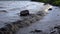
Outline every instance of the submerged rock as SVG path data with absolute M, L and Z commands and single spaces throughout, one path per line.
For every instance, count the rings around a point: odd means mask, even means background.
M 25 16 L 29 15 L 29 10 L 24 10 L 20 12 L 20 16 Z

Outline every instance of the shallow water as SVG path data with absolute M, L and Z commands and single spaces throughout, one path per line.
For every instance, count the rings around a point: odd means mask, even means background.
M 21 16 L 19 16 L 20 14 L 19 14 L 22 10 L 26 10 L 26 9 L 30 11 L 30 14 L 36 14 L 38 11 L 42 11 L 43 8 L 46 7 L 43 5 L 44 3 L 39 3 L 39 2 L 31 2 L 31 1 L 0 1 L 0 23 L 1 25 L 0 26 L 3 27 L 5 25 L 5 23 L 11 23 L 11 22 L 14 22 L 19 20 L 23 20 L 21 17 Z M 1 11 L 1 10 L 6 10 L 6 12 Z M 3 24 L 4 24 L 4 25 Z M 1 25 L 2 25 L 2 26 Z
M 52 30 L 54 26 L 59 25 L 60 25 L 60 8 L 55 6 L 54 6 L 51 11 L 50 10 L 48 15 L 47 15 L 41 20 L 35 23 L 28 27 L 20 29 L 17 33 L 18 34 L 50 34 L 50 33 Z M 43 32 L 37 33 L 31 33 L 29 32 L 34 30 L 37 29 L 44 31 Z

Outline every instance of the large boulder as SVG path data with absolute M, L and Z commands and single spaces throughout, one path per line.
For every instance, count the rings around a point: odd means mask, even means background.
M 20 16 L 25 16 L 29 15 L 29 10 L 24 10 L 20 12 Z

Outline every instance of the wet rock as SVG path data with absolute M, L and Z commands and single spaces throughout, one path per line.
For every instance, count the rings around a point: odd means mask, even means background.
M 55 28 L 60 29 L 60 25 L 56 26 L 55 25 L 54 29 L 57 29 Z
M 0 31 L 7 31 L 7 29 L 5 28 L 0 28 Z
M 51 31 L 50 34 L 53 34 L 57 31 Z
M 4 27 L 0 28 L 0 31 L 9 31 L 12 26 L 9 24 L 8 24 Z
M 25 16 L 29 15 L 29 10 L 24 10 L 20 12 L 20 16 Z
M 52 10 L 52 8 L 47 9 L 50 10 Z
M 34 32 L 38 33 L 43 31 L 42 30 L 34 29 L 36 30 L 29 32 L 32 33 L 36 33 Z
M 42 32 L 42 30 L 35 29 L 35 32 Z
M 59 34 L 60 34 L 60 25 L 58 25 L 54 27 L 55 30 L 56 28 Z
M 0 12 L 8 12 L 5 10 L 0 10 Z

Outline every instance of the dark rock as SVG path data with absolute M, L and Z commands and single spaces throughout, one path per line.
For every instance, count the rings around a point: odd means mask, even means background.
M 29 32 L 31 33 L 33 33 L 38 32 L 36 33 L 41 32 L 43 31 L 41 30 L 35 29 L 36 30 Z
M 54 27 L 55 30 L 55 28 L 60 29 L 60 26 L 58 26 L 60 25 Z
M 52 34 L 56 32 L 57 31 L 54 31 L 50 32 L 50 34 Z
M 5 28 L 0 28 L 0 31 L 7 31 L 7 29 Z
M 42 32 L 42 30 L 35 29 L 35 32 Z
M 52 10 L 52 8 L 47 9 L 50 10 Z
M 0 10 L 0 12 L 8 12 L 5 10 Z
M 58 25 L 53 28 L 56 29 L 57 29 L 59 34 L 60 34 L 60 25 Z
M 34 31 L 30 31 L 29 33 L 36 33 Z
M 20 12 L 20 16 L 25 16 L 29 15 L 29 11 L 28 10 L 24 10 Z

